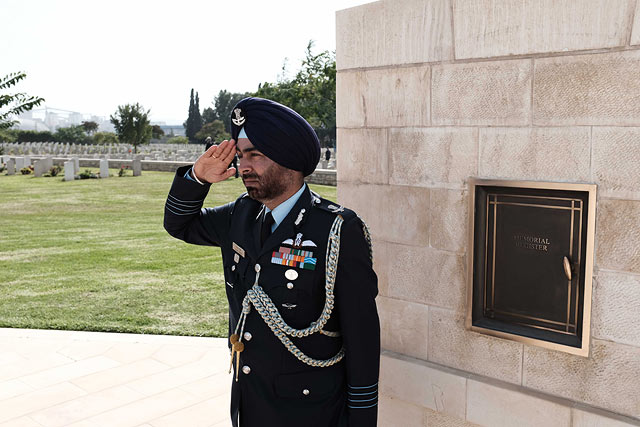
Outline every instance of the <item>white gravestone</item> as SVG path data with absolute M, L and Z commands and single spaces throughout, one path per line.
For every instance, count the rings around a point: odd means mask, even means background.
M 45 166 L 47 170 L 48 172 L 52 167 L 53 169 L 53 157 L 49 156 L 48 156 L 44 159 L 46 166 Z
M 134 176 L 140 176 L 141 174 L 141 160 L 139 159 L 134 159 L 132 162 L 133 177 Z
M 23 168 L 25 167 L 25 161 L 24 157 L 16 157 L 15 159 L 15 163 L 16 169 L 18 172 Z
M 42 177 L 44 173 L 48 171 L 47 167 L 47 163 L 45 159 L 35 161 L 34 166 L 34 173 L 35 177 Z
M 14 175 L 16 171 L 15 170 L 15 160 L 10 158 L 10 159 L 7 160 L 6 164 L 7 170 L 7 174 L 10 175 Z
M 79 158 L 77 157 L 75 157 L 71 160 L 73 160 L 75 171 L 77 173 L 79 173 Z
M 31 157 L 29 156 L 25 156 L 24 159 L 25 164 L 23 165 L 26 167 L 31 166 L 32 162 L 31 161 Z
M 100 162 L 100 178 L 108 178 L 109 176 L 108 164 L 108 160 L 106 159 L 101 159 Z
M 67 181 L 73 181 L 74 179 L 74 168 L 73 161 L 68 161 L 64 163 L 64 180 Z

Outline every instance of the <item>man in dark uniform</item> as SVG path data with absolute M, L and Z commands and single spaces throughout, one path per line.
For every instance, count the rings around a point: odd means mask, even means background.
M 171 235 L 189 243 L 221 247 L 229 309 L 231 364 L 234 370 L 231 403 L 231 416 L 234 427 L 374 427 L 377 421 L 379 354 L 379 322 L 376 308 L 377 278 L 372 268 L 370 238 L 366 226 L 354 212 L 323 199 L 309 189 L 303 179 L 315 169 L 320 157 L 319 139 L 309 124 L 296 112 L 278 103 L 258 98 L 245 98 L 237 104 L 232 113 L 232 139 L 210 148 L 192 165 L 178 169 L 165 206 L 164 227 Z M 240 160 L 239 167 L 247 192 L 231 203 L 213 208 L 201 209 L 211 185 L 231 177 L 237 171 L 228 167 L 236 152 Z

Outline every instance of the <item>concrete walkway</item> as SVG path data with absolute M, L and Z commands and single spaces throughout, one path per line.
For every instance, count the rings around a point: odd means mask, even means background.
M 228 374 L 229 354 L 225 339 L 89 332 L 12 329 L 0 328 L 0 427 L 39 427 L 43 426 L 104 427 L 229 427 L 229 396 L 232 376 Z

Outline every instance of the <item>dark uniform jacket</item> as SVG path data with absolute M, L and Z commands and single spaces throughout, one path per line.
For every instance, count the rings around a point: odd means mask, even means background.
M 361 221 L 354 212 L 335 205 L 312 192 L 307 187 L 287 216 L 261 246 L 260 231 L 263 205 L 245 195 L 233 202 L 219 207 L 202 209 L 202 205 L 210 187 L 183 178 L 189 167 L 179 168 L 165 205 L 164 225 L 169 234 L 188 243 L 221 247 L 229 309 L 230 334 L 234 332 L 241 315 L 243 299 L 255 282 L 257 268 L 260 272 L 258 283 L 270 298 L 286 323 L 295 329 L 305 329 L 318 319 L 325 305 L 326 259 L 329 232 L 338 214 L 344 219 L 340 233 L 338 265 L 335 281 L 335 302 L 330 318 L 322 330 L 341 333 L 337 338 L 318 333 L 299 338 L 289 336 L 293 344 L 309 357 L 324 360 L 335 356 L 344 345 L 345 355 L 340 362 L 328 367 L 313 367 L 304 363 L 288 350 L 253 306 L 246 318 L 243 337 L 244 349 L 240 354 L 238 381 L 233 380 L 231 404 L 231 415 L 234 426 L 251 427 L 367 427 L 376 425 L 377 415 L 379 359 L 380 348 L 378 315 L 376 310 L 377 278 L 372 268 L 369 245 Z M 304 250 L 305 264 L 281 265 L 283 255 L 292 249 Z

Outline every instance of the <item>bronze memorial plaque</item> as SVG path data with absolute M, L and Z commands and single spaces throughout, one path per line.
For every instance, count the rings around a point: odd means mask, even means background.
M 473 330 L 588 357 L 593 247 L 595 224 L 595 185 L 555 183 L 474 180 L 471 183 L 470 247 L 474 251 L 470 261 L 468 327 Z

